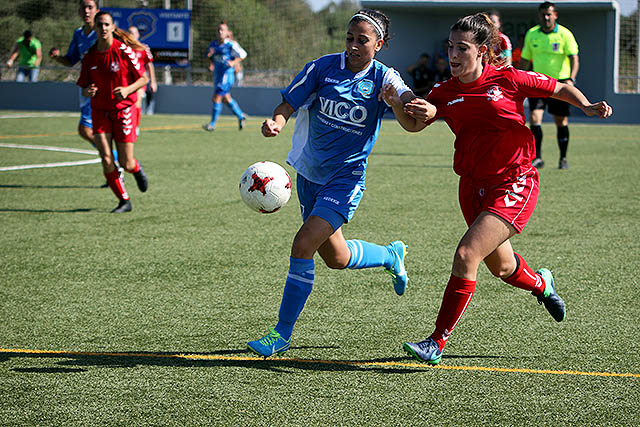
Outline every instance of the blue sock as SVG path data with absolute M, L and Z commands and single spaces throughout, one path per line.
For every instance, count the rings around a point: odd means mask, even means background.
M 118 162 L 118 151 L 115 149 L 112 150 L 113 154 L 114 160 L 116 162 Z
M 360 240 L 348 240 L 346 241 L 351 253 L 351 258 L 346 268 L 355 269 L 369 268 L 383 266 L 386 268 L 390 268 L 393 264 L 395 260 L 395 255 L 392 249 L 386 246 L 383 246 Z
M 228 104 L 229 107 L 239 120 L 243 118 L 243 112 L 240 107 L 238 103 L 234 100 L 236 99 L 231 99 L 231 100 Z
M 291 336 L 293 328 L 312 290 L 314 278 L 314 263 L 313 259 L 309 260 L 290 257 L 290 267 L 285 286 L 279 312 L 279 321 L 274 329 L 281 335 L 283 339 L 288 340 Z
M 217 121 L 220 114 L 222 110 L 222 103 L 213 103 L 211 118 L 210 125 L 213 127 L 215 127 Z

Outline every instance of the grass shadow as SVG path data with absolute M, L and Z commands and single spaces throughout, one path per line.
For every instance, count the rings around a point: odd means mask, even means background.
M 5 362 L 11 359 L 65 359 L 54 362 L 56 366 L 41 368 L 15 368 L 11 370 L 20 373 L 69 373 L 86 371 L 88 367 L 109 368 L 129 368 L 142 366 L 193 367 L 201 367 L 221 368 L 228 367 L 254 369 L 283 373 L 294 373 L 296 369 L 319 372 L 333 371 L 340 372 L 371 372 L 387 374 L 407 374 L 426 371 L 430 369 L 426 364 L 424 369 L 420 368 L 402 366 L 402 363 L 411 363 L 412 359 L 405 357 L 379 359 L 341 360 L 330 360 L 289 358 L 285 356 L 269 358 L 260 358 L 247 349 L 222 349 L 213 352 L 203 353 L 153 352 L 70 352 L 8 351 L 0 354 L 0 362 Z M 291 348 L 296 350 L 337 348 L 330 347 L 303 346 Z

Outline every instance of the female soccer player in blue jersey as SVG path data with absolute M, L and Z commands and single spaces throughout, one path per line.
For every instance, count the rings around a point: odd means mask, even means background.
M 222 110 L 222 102 L 226 103 L 238 119 L 239 129 L 242 130 L 245 124 L 245 116 L 238 103 L 230 96 L 230 90 L 234 83 L 235 66 L 247 56 L 246 52 L 237 42 L 230 39 L 230 32 L 226 23 L 224 21 L 218 25 L 218 39 L 211 42 L 208 49 L 207 57 L 211 59 L 213 68 L 213 77 L 214 93 L 212 99 L 213 105 L 212 110 L 211 121 L 203 126 L 204 129 L 210 132 L 214 130 L 219 116 Z
M 263 338 L 247 343 L 251 350 L 266 357 L 287 351 L 290 347 L 292 330 L 312 289 L 314 278 L 314 254 L 318 252 L 328 267 L 333 269 L 384 267 L 391 275 L 396 294 L 403 295 L 408 279 L 404 264 L 406 245 L 398 240 L 383 246 L 359 240 L 345 240 L 341 227 L 351 219 L 363 195 L 367 159 L 377 139 L 383 115 L 390 105 L 401 125 L 408 131 L 418 131 L 425 127 L 403 111 L 404 104 L 416 98 L 396 71 L 375 60 L 374 56 L 388 40 L 389 19 L 379 11 L 364 9 L 353 15 L 348 26 L 345 52 L 323 56 L 307 64 L 282 93 L 283 101 L 275 108 L 272 119 L 265 120 L 261 131 L 266 138 L 278 135 L 293 112 L 298 111 L 291 150 L 286 161 L 297 170 L 297 191 L 304 223 L 295 236 L 291 251 L 290 266 L 281 303 L 278 324 Z M 390 91 L 401 96 L 386 97 Z

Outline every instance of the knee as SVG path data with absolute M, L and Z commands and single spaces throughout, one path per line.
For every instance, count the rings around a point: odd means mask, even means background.
M 454 271 L 461 272 L 467 272 L 473 270 L 477 268 L 481 260 L 478 260 L 478 257 L 472 249 L 466 246 L 460 245 L 456 250 L 454 257 L 453 265 Z
M 315 253 L 315 250 L 312 243 L 312 240 L 303 235 L 299 234 L 295 238 L 292 246 L 291 253 L 291 257 L 296 258 L 311 259 Z
M 326 255 L 322 256 L 323 260 L 329 269 L 345 269 L 349 262 L 349 258 L 345 258 L 344 256 L 339 256 L 339 254 L 334 254 L 330 255 Z
M 488 268 L 492 275 L 500 279 L 504 279 L 508 277 L 514 273 L 514 265 L 507 263 L 502 263 L 498 265 L 487 265 Z

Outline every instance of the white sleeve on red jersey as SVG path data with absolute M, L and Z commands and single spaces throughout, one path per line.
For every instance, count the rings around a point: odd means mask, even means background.
M 154 59 L 149 46 L 145 44 L 145 51 L 146 55 L 147 63 L 152 62 L 153 62 Z
M 138 60 L 136 53 L 132 48 L 124 43 L 120 44 L 119 49 L 125 54 L 121 56 L 123 63 L 128 62 L 130 71 L 133 71 L 136 76 L 136 80 L 144 75 L 145 69 L 144 64 Z
M 525 97 L 535 97 L 539 98 L 544 97 L 548 97 L 552 95 L 556 86 L 557 80 L 548 76 L 537 72 L 520 70 L 513 67 L 506 67 L 503 72 L 508 73 L 509 79 L 512 83 L 517 91 Z

